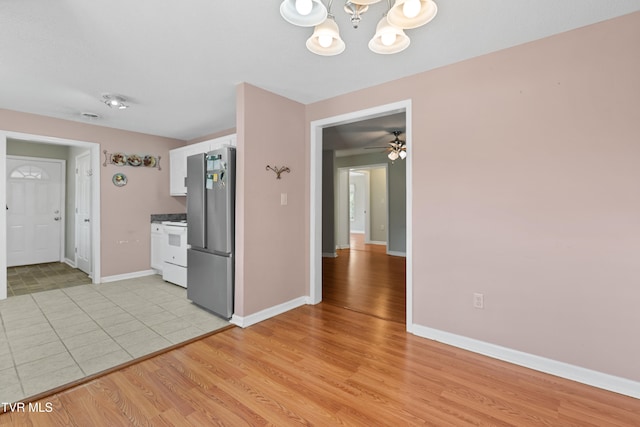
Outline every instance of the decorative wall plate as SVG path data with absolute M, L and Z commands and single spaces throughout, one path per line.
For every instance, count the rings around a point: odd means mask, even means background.
M 162 169 L 160 165 L 161 158 L 160 154 L 156 156 L 148 154 L 127 154 L 120 152 L 110 153 L 106 150 L 103 150 L 104 158 L 103 167 L 106 167 L 111 164 L 118 166 L 131 166 L 136 167 L 143 166 L 149 168 L 154 168 L 160 171 Z
M 120 187 L 121 187 L 127 184 L 127 177 L 122 173 L 117 173 L 113 175 L 112 181 L 115 186 Z
M 130 154 L 128 157 L 128 161 L 129 165 L 134 166 L 140 166 L 142 163 L 142 159 L 139 155 L 135 154 Z
M 156 163 L 157 162 L 155 157 L 151 155 L 145 155 L 142 161 L 142 164 L 146 167 L 155 167 Z
M 113 153 L 111 157 L 111 163 L 118 166 L 124 166 L 127 162 L 127 158 L 126 154 L 122 153 Z

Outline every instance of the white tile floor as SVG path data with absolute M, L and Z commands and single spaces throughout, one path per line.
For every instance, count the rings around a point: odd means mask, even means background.
M 85 285 L 11 297 L 0 301 L 0 402 L 15 402 L 142 356 L 228 325 L 229 323 L 191 303 L 186 297 L 186 289 L 164 282 L 159 275 L 97 285 Z

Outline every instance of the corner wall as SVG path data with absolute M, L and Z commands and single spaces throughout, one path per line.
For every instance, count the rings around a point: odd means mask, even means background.
M 237 183 L 235 316 L 246 318 L 259 312 L 303 297 L 307 294 L 305 270 L 305 178 L 304 109 L 303 105 L 247 84 L 240 84 L 237 91 Z M 283 173 L 278 180 L 275 173 L 266 169 L 266 165 L 290 168 L 291 173 Z M 280 204 L 284 193 L 287 199 L 287 205 Z

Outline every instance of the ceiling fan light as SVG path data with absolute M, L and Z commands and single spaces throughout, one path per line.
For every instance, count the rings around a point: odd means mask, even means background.
M 111 108 L 123 110 L 128 108 L 130 106 L 126 103 L 126 99 L 118 95 L 104 94 L 103 97 L 103 102 Z
M 340 54 L 345 50 L 346 46 L 344 42 L 340 37 L 339 33 L 339 29 L 333 18 L 329 17 L 322 23 L 316 26 L 312 35 L 307 41 L 306 44 L 307 48 L 313 53 L 324 56 L 331 56 Z
M 437 15 L 437 6 L 433 0 L 396 0 L 395 4 L 389 11 L 387 17 L 390 24 L 399 28 L 406 29 L 411 29 L 419 27 L 428 23 Z M 405 4 L 410 1 L 420 1 L 420 7 L 416 17 L 407 17 L 404 12 Z M 407 4 L 407 10 L 412 10 L 411 6 Z
M 296 26 L 309 27 L 315 26 L 320 24 L 327 18 L 327 10 L 323 3 L 319 0 L 305 0 L 311 3 L 311 8 L 307 15 L 301 14 L 298 10 L 298 2 L 302 0 L 285 0 L 281 3 L 280 10 L 281 16 L 288 22 Z M 305 11 L 302 4 L 300 4 L 303 12 Z
M 391 54 L 400 52 L 408 47 L 410 43 L 410 38 L 406 35 L 402 29 L 392 26 L 388 21 L 387 17 L 383 17 L 377 25 L 375 36 L 370 41 L 368 45 L 370 50 L 379 54 Z M 388 44 L 389 40 L 393 43 Z
M 401 150 L 399 153 L 399 157 L 404 160 L 407 156 L 407 154 L 405 150 Z
M 394 161 L 398 159 L 399 158 L 399 154 L 394 150 L 389 152 L 388 157 L 391 161 Z

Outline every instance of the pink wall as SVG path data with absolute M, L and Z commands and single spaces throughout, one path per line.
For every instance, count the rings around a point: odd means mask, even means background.
M 640 340 L 636 338 L 640 317 L 640 274 L 638 258 L 640 251 L 640 177 L 638 136 L 640 132 L 640 12 L 315 104 L 307 107 L 307 122 L 405 99 L 413 99 L 413 266 L 414 323 L 637 381 L 640 377 Z M 472 308 L 472 293 L 484 292 L 485 310 Z
M 162 170 L 146 168 L 109 166 L 101 168 L 101 277 L 150 270 L 150 214 L 185 212 L 184 198 L 169 197 L 169 150 L 184 144 L 182 141 L 109 128 L 0 109 L 0 129 L 17 132 L 97 143 L 100 144 L 100 151 L 133 153 L 159 155 Z M 128 178 L 128 185 L 119 188 L 112 185 L 112 176 L 118 172 L 123 172 Z M 105 158 L 101 157 L 101 164 Z
M 235 315 L 245 316 L 289 301 L 307 294 L 305 268 L 306 257 L 305 252 L 305 179 L 304 106 L 300 104 L 247 84 L 238 85 L 237 100 L 237 174 L 238 178 L 236 240 L 236 288 Z M 273 172 L 265 170 L 266 165 L 291 168 L 291 173 L 283 173 L 279 181 Z M 285 206 L 281 205 L 281 193 L 287 193 L 289 203 Z

